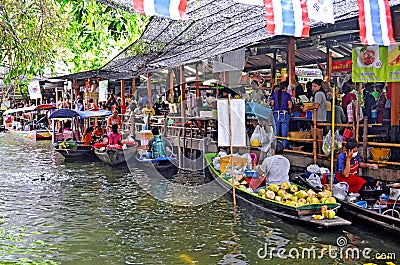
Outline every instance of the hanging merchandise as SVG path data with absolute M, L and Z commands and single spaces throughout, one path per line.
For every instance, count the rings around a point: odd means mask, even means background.
M 327 135 L 323 137 L 323 144 L 322 149 L 325 155 L 327 155 L 327 156 L 331 154 L 332 140 L 332 134 L 331 130 L 330 130 Z M 334 153 L 337 153 L 341 151 L 342 147 L 343 140 L 339 133 L 339 131 L 336 131 L 334 137 Z
M 261 145 L 262 139 L 262 134 L 261 127 L 258 125 L 257 125 L 253 132 L 252 137 L 251 135 L 250 142 L 251 146 L 255 147 L 259 147 Z
M 347 106 L 346 109 L 347 107 L 347 118 L 348 122 L 352 122 L 354 121 L 353 116 L 353 105 L 351 101 Z

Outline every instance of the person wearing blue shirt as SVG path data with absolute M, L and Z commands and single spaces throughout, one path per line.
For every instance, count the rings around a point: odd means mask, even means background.
M 364 177 L 359 176 L 358 172 L 359 168 L 367 168 L 376 169 L 379 167 L 375 164 L 371 164 L 360 162 L 360 157 L 358 153 L 358 143 L 353 139 L 349 139 L 346 145 L 346 151 L 339 154 L 335 168 L 336 174 L 336 180 L 339 182 L 347 182 L 349 185 L 349 192 L 356 193 L 366 185 L 370 186 L 372 189 L 374 186 L 374 181 L 372 178 Z
M 292 103 L 290 94 L 286 92 L 288 85 L 288 80 L 280 83 L 278 91 L 273 93 L 270 103 L 273 109 L 274 113 L 275 135 L 278 136 L 286 137 L 288 136 L 290 116 L 291 111 L 292 107 Z M 284 148 L 287 148 L 288 143 L 287 140 L 283 140 L 282 143 Z

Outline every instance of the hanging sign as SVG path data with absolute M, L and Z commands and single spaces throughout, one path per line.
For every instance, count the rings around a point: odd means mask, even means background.
M 400 80 L 400 44 L 398 44 L 387 47 L 388 51 L 387 62 L 387 73 L 388 77 L 387 78 L 387 82 L 399 82 Z
M 336 61 L 332 62 L 332 72 L 351 72 L 352 70 L 352 60 L 338 60 L 340 61 Z
M 37 99 L 41 98 L 41 93 L 40 89 L 39 80 L 31 80 L 28 86 L 29 96 L 30 94 L 30 99 Z
M 241 147 L 246 146 L 246 139 L 245 116 L 245 101 L 242 99 L 230 99 L 230 111 L 229 113 L 228 100 L 226 99 L 217 99 L 218 123 L 218 146 L 230 146 L 230 132 L 232 132 L 232 146 L 236 146 Z M 231 118 L 232 124 L 229 123 L 229 115 Z
M 352 80 L 355 82 L 385 82 L 387 78 L 387 47 L 375 45 L 373 46 L 365 46 L 353 48 L 352 53 Z
M 108 93 L 108 80 L 102 80 L 104 81 L 99 81 L 99 94 L 98 98 L 99 102 L 102 102 L 107 101 Z

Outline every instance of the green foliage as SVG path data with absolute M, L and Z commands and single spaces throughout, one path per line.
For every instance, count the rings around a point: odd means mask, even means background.
M 60 70 L 60 65 L 64 65 L 62 70 L 69 72 L 76 72 L 100 68 L 122 50 L 133 42 L 140 35 L 148 21 L 147 17 L 131 14 L 116 10 L 92 0 L 3 0 L 0 4 L 0 67 L 7 68 L 3 83 L 17 85 L 21 83 L 20 77 L 24 75 L 29 79 L 36 75 L 42 75 L 49 69 L 53 75 Z
M 122 11 L 113 9 L 108 6 L 100 4 L 94 0 L 57 0 L 62 6 L 61 12 L 65 12 L 69 14 L 69 24 L 68 37 L 65 43 L 66 49 L 69 52 L 65 54 L 64 61 L 73 72 L 96 69 L 102 66 L 114 57 L 119 52 L 124 48 L 131 44 L 138 37 L 139 37 L 148 21 L 148 18 L 138 15 L 126 13 Z
M 0 65 L 6 68 L 5 84 L 19 83 L 20 78 L 23 74 L 29 78 L 37 74 L 42 74 L 46 68 L 54 64 L 57 53 L 57 47 L 62 46 L 61 42 L 65 37 L 65 23 L 63 23 L 63 16 L 58 11 L 58 6 L 51 0 L 43 0 L 39 1 L 33 0 L 16 1 L 12 0 L 2 0 L 0 7 Z

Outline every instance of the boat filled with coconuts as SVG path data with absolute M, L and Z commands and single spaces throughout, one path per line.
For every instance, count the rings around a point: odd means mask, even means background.
M 233 156 L 229 156 L 220 164 L 216 168 L 213 163 L 218 156 L 216 153 L 207 153 L 205 157 L 207 164 L 207 168 L 211 176 L 223 187 L 232 192 L 232 182 L 234 183 L 236 196 L 240 199 L 263 210 L 264 212 L 271 213 L 279 217 L 291 220 L 309 226 L 326 228 L 351 225 L 351 222 L 336 215 L 340 205 L 331 195 L 329 191 L 326 191 L 317 193 L 311 189 L 307 189 L 294 183 L 284 182 L 279 185 L 275 184 L 259 187 L 260 182 L 260 178 L 255 178 L 250 175 L 255 174 L 255 170 L 247 170 L 248 163 L 242 158 Z M 234 169 L 234 182 L 230 173 L 230 159 L 233 159 Z

